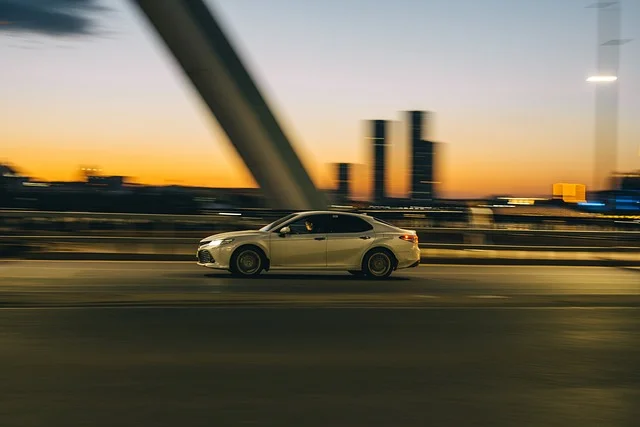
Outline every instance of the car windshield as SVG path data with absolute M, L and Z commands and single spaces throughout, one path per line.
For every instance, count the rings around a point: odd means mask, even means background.
M 288 215 L 273 222 L 261 228 L 259 231 L 263 231 L 267 232 L 277 228 L 280 225 L 298 215 L 297 213 L 293 213 Z

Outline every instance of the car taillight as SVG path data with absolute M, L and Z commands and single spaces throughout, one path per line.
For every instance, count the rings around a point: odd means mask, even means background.
M 404 236 L 400 236 L 400 239 L 410 242 L 414 243 L 418 243 L 418 236 L 416 235 L 402 235 Z

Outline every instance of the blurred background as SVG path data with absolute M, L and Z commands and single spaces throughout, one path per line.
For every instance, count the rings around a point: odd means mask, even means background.
M 1 101 L 0 224 L 5 255 L 26 255 L 56 247 L 37 248 L 38 236 L 149 236 L 194 237 L 221 230 L 256 227 L 293 210 L 322 207 L 372 212 L 393 223 L 425 230 L 423 243 L 466 243 L 465 234 L 451 228 L 484 228 L 481 244 L 525 244 L 534 241 L 549 246 L 581 241 L 581 246 L 617 245 L 620 241 L 636 241 L 621 234 L 614 239 L 578 231 L 640 231 L 640 58 L 636 37 L 640 3 L 598 2 L 586 5 L 577 0 L 560 3 L 551 0 L 517 3 L 491 0 L 485 2 L 394 1 L 373 6 L 367 0 L 296 2 L 290 0 L 205 1 L 205 13 L 212 13 L 221 37 L 229 43 L 244 71 L 229 74 L 232 82 L 253 88 L 265 102 L 257 116 L 273 121 L 277 134 L 268 134 L 265 141 L 283 141 L 302 165 L 262 140 L 259 132 L 240 134 L 237 128 L 251 126 L 232 101 L 216 102 L 199 79 L 185 70 L 205 60 L 188 58 L 182 42 L 141 2 L 3 0 L 0 8 L 0 54 L 7 65 L 0 70 L 5 91 Z M 292 202 L 299 182 L 307 201 Z M 510 235 L 494 229 L 532 231 L 526 239 L 521 234 Z M 549 231 L 572 230 L 571 238 Z

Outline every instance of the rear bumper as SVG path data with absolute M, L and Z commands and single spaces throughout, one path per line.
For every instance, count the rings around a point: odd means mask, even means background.
M 421 252 L 417 244 L 412 249 L 405 252 L 397 253 L 398 260 L 398 264 L 397 269 L 412 268 L 417 267 L 420 263 L 421 256 Z
M 413 264 L 407 267 L 408 268 L 414 268 L 419 266 L 420 264 L 420 260 L 417 261 Z

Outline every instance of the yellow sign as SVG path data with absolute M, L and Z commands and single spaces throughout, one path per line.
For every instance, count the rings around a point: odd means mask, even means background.
M 586 186 L 583 184 L 557 183 L 553 185 L 553 199 L 561 199 L 567 203 L 581 203 L 586 202 Z

